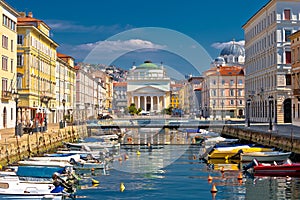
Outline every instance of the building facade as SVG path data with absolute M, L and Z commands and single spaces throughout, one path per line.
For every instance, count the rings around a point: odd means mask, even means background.
M 170 107 L 170 78 L 166 76 L 166 72 L 163 66 L 159 66 L 155 64 L 150 61 L 145 61 L 144 63 L 138 66 L 133 66 L 128 75 L 127 80 L 128 107 L 131 103 L 135 104 L 136 108 L 140 108 L 144 111 L 151 112 L 160 113 L 166 108 Z
M 292 89 L 293 93 L 292 100 L 292 123 L 296 125 L 300 125 L 300 31 L 297 31 L 290 36 L 291 42 L 291 51 L 292 56 L 291 60 L 292 64 L 291 63 L 292 69 Z
M 114 92 L 113 99 L 113 106 L 112 108 L 115 114 L 119 114 L 122 115 L 126 111 L 128 107 L 127 92 L 127 83 L 125 82 L 114 82 L 113 85 L 113 94 Z
M 230 118 L 243 118 L 245 113 L 244 84 L 245 82 L 244 71 L 243 67 L 239 66 L 214 66 L 208 70 L 203 73 L 204 78 L 202 89 L 202 103 L 203 115 L 205 118 L 209 118 L 223 120 Z
M 291 83 L 291 49 L 289 36 L 300 28 L 300 0 L 271 0 L 263 7 L 243 25 L 245 36 L 245 49 L 246 57 L 245 61 L 246 77 L 246 98 L 251 101 L 250 108 L 250 115 L 251 121 L 262 122 L 267 122 L 272 118 L 273 123 L 290 123 L 292 120 L 292 109 L 291 100 L 292 96 Z M 274 130 L 277 127 L 273 126 Z
M 16 104 L 15 100 L 17 101 L 18 99 L 14 99 L 13 94 L 14 93 L 18 92 L 16 84 L 17 77 L 16 73 L 17 71 L 16 67 L 17 61 L 17 50 L 16 46 L 17 40 L 17 17 L 20 15 L 14 9 L 3 1 L 0 1 L 0 16 L 1 20 L 0 29 L 1 40 L 0 53 L 1 58 L 0 62 L 1 86 L 1 96 L 0 113 L 1 111 L 0 120 L 0 129 L 6 128 L 10 128 L 15 126 L 16 119 L 17 117 Z
M 35 127 L 45 126 L 48 120 L 53 121 L 55 115 L 56 105 L 56 93 L 55 95 L 56 81 L 55 73 L 56 65 L 56 49 L 59 45 L 50 38 L 50 27 L 41 20 L 34 18 L 30 11 L 27 15 L 21 12 L 17 24 L 17 30 L 18 34 L 17 43 L 17 86 L 20 97 L 19 107 L 22 111 L 21 118 L 23 123 L 28 124 L 30 120 L 34 120 Z
M 56 113 L 55 118 L 50 122 L 55 123 L 66 120 L 66 121 L 71 122 L 73 121 L 73 112 L 75 107 L 76 91 L 76 71 L 74 67 L 74 58 L 70 56 L 57 52 L 56 73 L 56 109 Z

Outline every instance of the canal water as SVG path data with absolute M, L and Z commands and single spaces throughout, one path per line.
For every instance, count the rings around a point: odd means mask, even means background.
M 257 200 L 278 199 L 300 199 L 300 178 L 287 179 L 286 177 L 249 177 L 244 175 L 242 181 L 238 181 L 238 165 L 234 164 L 221 163 L 212 165 L 208 165 L 199 160 L 197 156 L 199 152 L 199 146 L 195 145 L 166 145 L 151 149 L 141 149 L 138 151 L 134 148 L 122 148 L 120 154 L 112 164 L 112 169 L 108 170 L 105 175 L 97 173 L 90 178 L 83 179 L 77 193 L 77 199 L 127 199 L 207 199 L 251 199 Z M 210 191 L 214 183 L 218 191 L 214 197 Z M 91 178 L 101 182 L 97 185 L 91 185 Z M 120 188 L 122 182 L 126 189 L 121 193 Z M 208 175 L 213 178 L 212 182 L 208 182 Z M 226 172 L 220 171 L 223 166 Z

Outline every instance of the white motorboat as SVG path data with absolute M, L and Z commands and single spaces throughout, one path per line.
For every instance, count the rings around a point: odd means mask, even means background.
M 21 199 L 25 199 L 46 200 L 59 200 L 64 199 L 64 197 L 68 194 L 63 192 L 62 191 L 58 193 L 53 193 L 55 186 L 52 184 L 46 183 L 32 183 L 20 181 L 19 177 L 17 176 L 4 176 L 0 177 L 0 199 L 12 199 L 16 200 Z
M 64 144 L 68 149 L 73 150 L 79 150 L 94 151 L 98 150 L 98 151 L 106 149 L 111 150 L 115 150 L 120 149 L 120 143 L 112 144 L 114 143 L 104 142 L 81 142 L 79 143 L 64 143 Z
M 282 161 L 287 160 L 291 154 L 291 152 L 269 151 L 271 152 L 249 152 L 241 153 L 240 156 L 241 161 L 246 162 L 250 162 L 254 159 L 255 159 L 260 162 L 265 162 Z

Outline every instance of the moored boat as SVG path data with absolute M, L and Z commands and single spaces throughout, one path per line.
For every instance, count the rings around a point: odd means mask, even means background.
M 279 161 L 283 161 L 287 159 L 291 154 L 291 152 L 269 151 L 271 152 L 245 152 L 240 154 L 240 158 L 242 162 L 249 162 L 255 159 L 260 162 L 268 162 Z
M 208 154 L 208 159 L 220 159 L 222 158 L 227 159 L 232 158 L 238 155 L 242 152 L 246 153 L 249 152 L 264 152 L 268 151 L 269 152 L 274 150 L 272 148 L 260 147 L 253 146 L 247 145 L 238 145 L 236 146 L 218 147 L 213 148 Z
M 287 161 L 281 164 L 275 163 L 277 162 L 271 163 L 261 163 L 254 159 L 250 164 L 244 167 L 244 170 L 247 170 L 252 169 L 255 176 L 287 176 L 300 177 L 300 163 L 294 163 L 289 159 L 287 159 Z

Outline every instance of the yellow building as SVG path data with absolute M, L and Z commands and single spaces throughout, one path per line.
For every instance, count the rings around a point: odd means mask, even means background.
M 1 58 L 0 60 L 1 88 L 1 96 L 0 113 L 1 111 L 0 120 L 0 128 L 10 128 L 15 126 L 16 118 L 16 103 L 13 98 L 12 93 L 16 91 L 16 62 L 17 58 L 16 53 L 17 31 L 16 27 L 18 14 L 13 8 L 3 1 L 0 1 L 0 16 L 1 20 L 0 29 L 1 40 L 0 53 Z
M 55 87 L 56 83 L 55 71 L 56 63 L 56 49 L 59 45 L 51 39 L 49 33 L 50 27 L 41 20 L 34 18 L 33 17 L 30 11 L 27 16 L 23 13 L 20 13 L 20 17 L 18 18 L 17 29 L 18 34 L 17 49 L 17 86 L 20 96 L 19 106 L 22 110 L 22 120 L 26 125 L 30 119 L 35 119 L 34 124 L 38 126 L 43 126 L 48 119 L 53 120 L 55 113 L 48 110 L 55 111 L 56 105 Z
M 74 67 L 74 60 L 75 59 L 70 56 L 60 53 L 57 52 L 56 76 L 56 114 L 55 118 L 53 122 L 59 122 L 64 119 L 63 116 L 65 116 L 67 121 L 71 121 L 73 120 L 73 116 L 76 94 L 76 87 L 75 89 L 76 81 L 76 71 Z

